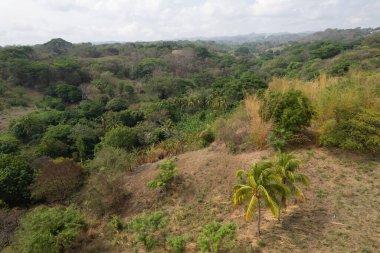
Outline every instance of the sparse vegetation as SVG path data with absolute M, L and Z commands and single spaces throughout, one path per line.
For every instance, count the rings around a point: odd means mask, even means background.
M 37 46 L 0 46 L 0 250 L 7 252 L 197 252 L 316 251 L 333 252 L 358 251 L 375 252 L 378 247 L 374 230 L 379 221 L 376 206 L 379 189 L 376 183 L 379 179 L 380 121 L 379 29 L 328 30 L 288 42 L 292 35 L 270 36 L 263 41 L 231 44 L 202 41 L 171 41 L 101 44 L 73 44 L 58 38 Z M 236 180 L 231 169 L 246 167 L 255 162 L 249 169 L 239 171 L 233 198 L 235 206 L 244 205 L 246 220 L 257 221 L 259 237 L 254 234 L 256 223 L 243 223 L 242 210 L 231 208 L 231 189 Z

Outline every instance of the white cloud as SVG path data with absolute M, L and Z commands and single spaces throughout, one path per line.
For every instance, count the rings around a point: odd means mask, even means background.
M 52 38 L 59 37 L 74 42 L 119 40 L 124 41 L 172 39 L 188 37 L 244 34 L 252 32 L 298 32 L 330 28 L 370 27 L 380 26 L 380 1 L 374 0 L 359 1 L 355 0 L 212 0 L 61 0 L 0 0 L 0 45 L 11 44 L 32 44 L 45 42 Z

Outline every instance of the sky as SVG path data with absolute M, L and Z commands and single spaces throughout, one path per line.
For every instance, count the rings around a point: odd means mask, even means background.
M 331 28 L 380 27 L 380 0 L 0 0 L 0 45 L 40 44 L 48 41 L 53 38 L 61 38 L 74 43 L 84 42 L 168 40 L 182 38 L 224 36 L 253 33 L 265 33 L 319 31 Z

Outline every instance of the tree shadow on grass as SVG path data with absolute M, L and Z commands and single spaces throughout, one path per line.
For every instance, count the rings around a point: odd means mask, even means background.
M 304 250 L 312 247 L 316 247 L 324 237 L 326 226 L 329 221 L 329 216 L 327 210 L 323 208 L 317 208 L 310 210 L 300 209 L 283 216 L 281 223 L 276 224 L 272 229 L 264 231 L 261 237 L 261 239 L 265 241 L 267 245 L 281 248 L 282 252 L 286 252 L 295 250 L 296 252 L 300 251 L 307 252 Z

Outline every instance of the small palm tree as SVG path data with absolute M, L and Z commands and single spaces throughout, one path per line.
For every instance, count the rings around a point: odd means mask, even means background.
M 277 172 L 282 178 L 282 183 L 290 189 L 289 194 L 281 194 L 281 200 L 280 209 L 282 208 L 286 209 L 287 205 L 287 197 L 294 196 L 297 200 L 301 200 L 301 201 L 305 200 L 305 196 L 301 190 L 295 183 L 301 183 L 305 185 L 309 185 L 309 179 L 305 175 L 297 173 L 300 165 L 300 161 L 295 158 L 293 154 L 289 153 L 278 153 L 274 159 L 273 165 Z
M 253 164 L 251 169 L 247 170 L 240 170 L 237 172 L 237 176 L 240 180 L 240 184 L 235 185 L 234 190 L 233 202 L 235 207 L 243 203 L 249 199 L 249 203 L 246 212 L 246 221 L 249 221 L 252 217 L 255 210 L 258 209 L 258 221 L 257 226 L 258 234 L 260 234 L 261 210 L 263 202 L 268 206 L 275 217 L 278 217 L 279 213 L 279 207 L 277 197 L 285 194 L 289 191 L 286 185 L 283 184 L 281 177 L 274 168 L 272 163 L 268 161 Z

